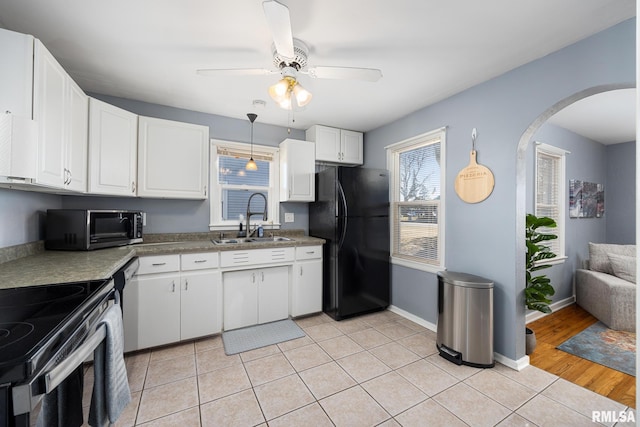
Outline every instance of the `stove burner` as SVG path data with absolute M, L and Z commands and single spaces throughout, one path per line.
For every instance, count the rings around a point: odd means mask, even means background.
M 34 330 L 34 326 L 30 323 L 24 322 L 14 322 L 10 323 L 0 323 L 0 349 L 5 348 L 17 342 L 26 337 Z

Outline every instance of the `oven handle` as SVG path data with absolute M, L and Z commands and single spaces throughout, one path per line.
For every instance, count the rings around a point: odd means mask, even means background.
M 106 336 L 106 327 L 103 323 L 96 330 L 87 340 L 72 353 L 59 365 L 44 375 L 45 387 L 46 393 L 50 392 L 58 386 L 90 356 L 98 346 L 102 343 Z

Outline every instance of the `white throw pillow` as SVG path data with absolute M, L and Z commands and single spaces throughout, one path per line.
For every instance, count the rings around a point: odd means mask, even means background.
M 614 275 L 629 282 L 636 283 L 636 256 L 631 256 L 612 254 L 608 255 L 612 269 Z

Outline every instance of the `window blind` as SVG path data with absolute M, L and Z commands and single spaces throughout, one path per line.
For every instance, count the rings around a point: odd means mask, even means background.
M 557 225 L 556 228 L 540 230 L 540 231 L 553 233 L 558 235 L 558 239 L 552 240 L 545 243 L 558 257 L 564 256 L 564 220 L 563 222 L 565 189 L 564 177 L 564 153 L 560 150 L 556 151 L 538 146 L 536 150 L 535 215 L 540 217 L 545 216 L 554 219 Z

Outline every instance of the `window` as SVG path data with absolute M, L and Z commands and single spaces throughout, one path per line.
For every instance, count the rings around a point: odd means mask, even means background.
M 428 271 L 440 271 L 444 266 L 444 188 L 441 184 L 445 178 L 444 163 L 445 128 L 443 128 L 386 147 L 388 166 L 390 173 L 391 221 L 391 254 L 393 263 Z
M 535 215 L 550 217 L 556 221 L 557 228 L 547 230 L 558 235 L 558 239 L 549 241 L 548 246 L 557 256 L 556 260 L 564 259 L 565 255 L 565 246 L 564 242 L 565 226 L 564 222 L 565 214 L 566 185 L 565 180 L 565 163 L 567 151 L 549 145 L 536 142 L 535 161 Z
M 275 228 L 279 227 L 278 147 L 272 147 L 253 145 L 253 157 L 259 167 L 257 171 L 245 171 L 245 165 L 251 156 L 249 144 L 244 144 L 218 140 L 212 140 L 212 154 L 210 212 L 210 230 L 217 230 L 238 229 L 240 215 L 246 217 L 247 205 L 250 196 L 254 193 L 261 193 L 267 198 L 267 218 L 266 224 Z M 265 207 L 263 197 L 254 197 L 251 201 L 251 212 L 262 212 Z M 256 215 L 251 218 L 252 223 L 262 222 L 262 216 Z

